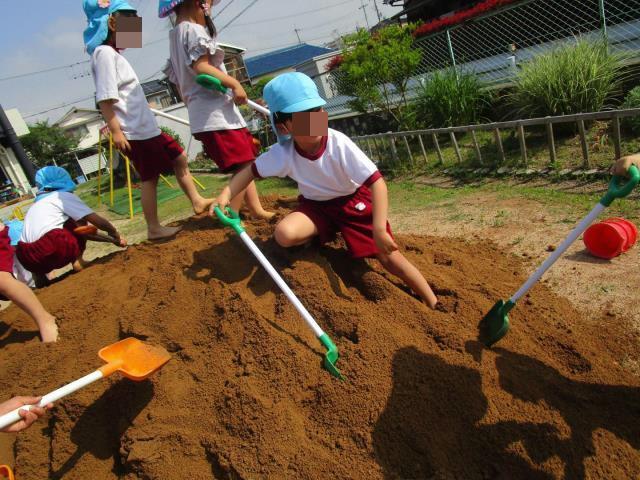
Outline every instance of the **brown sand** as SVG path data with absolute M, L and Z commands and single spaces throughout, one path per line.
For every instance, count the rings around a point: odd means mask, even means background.
M 443 311 L 430 311 L 372 261 L 369 265 L 352 261 L 340 245 L 283 251 L 268 238 L 274 225 L 252 224 L 247 229 L 341 350 L 339 365 L 348 380 L 340 383 L 321 368 L 321 348 L 298 315 L 235 235 L 207 219 L 190 223 L 172 243 L 140 245 L 101 260 L 39 293 L 43 302 L 60 319 L 62 340 L 56 345 L 40 345 L 26 316 L 14 307 L 4 312 L 0 326 L 0 388 L 4 399 L 13 394 L 43 393 L 99 367 L 98 349 L 129 335 L 165 346 L 174 358 L 150 380 L 137 384 L 116 375 L 61 401 L 46 420 L 16 437 L 13 447 L 0 450 L 0 462 L 15 462 L 17 479 L 284 479 L 350 478 L 359 479 L 471 479 L 638 478 L 640 474 L 640 379 L 624 371 L 618 364 L 638 357 L 638 338 L 626 333 L 623 318 L 588 319 L 541 284 L 512 312 L 513 329 L 494 351 L 483 350 L 475 340 L 478 321 L 498 298 L 508 297 L 524 279 L 520 260 L 488 245 L 428 237 L 400 236 L 399 241 L 408 257 L 425 273 L 442 300 Z

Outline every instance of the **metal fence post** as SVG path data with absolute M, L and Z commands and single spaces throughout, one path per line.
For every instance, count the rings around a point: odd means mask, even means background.
M 446 30 L 446 35 L 447 43 L 451 61 L 454 68 L 456 67 L 456 61 L 453 46 L 449 29 Z
M 607 34 L 606 15 L 605 0 L 599 0 L 599 11 L 601 27 L 601 30 L 604 38 L 607 39 Z

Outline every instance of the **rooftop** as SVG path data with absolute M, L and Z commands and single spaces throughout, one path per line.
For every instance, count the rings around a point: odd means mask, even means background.
M 332 52 L 332 49 L 306 44 L 301 44 L 294 46 L 281 49 L 260 55 L 245 59 L 246 68 L 250 77 L 254 78 L 284 69 L 289 68 L 304 62 L 309 59 L 320 55 Z

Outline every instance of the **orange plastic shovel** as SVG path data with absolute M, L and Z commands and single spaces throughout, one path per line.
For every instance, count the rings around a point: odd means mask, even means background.
M 101 349 L 98 353 L 99 357 L 107 363 L 97 370 L 44 396 L 39 403 L 41 407 L 54 402 L 102 378 L 107 377 L 117 371 L 129 379 L 139 382 L 146 379 L 170 360 L 170 354 L 163 348 L 146 344 L 135 338 L 127 338 L 116 343 Z M 18 412 L 22 410 L 29 410 L 31 406 L 24 406 L 4 415 L 0 416 L 0 430 L 22 419 Z
M 0 478 L 5 478 L 9 480 L 14 480 L 14 476 L 12 471 L 11 468 L 5 465 L 0 465 Z
M 82 236 L 90 240 L 98 241 L 103 242 L 114 243 L 114 239 L 106 235 L 98 234 L 98 228 L 93 225 L 89 224 L 74 228 L 74 233 L 77 235 Z

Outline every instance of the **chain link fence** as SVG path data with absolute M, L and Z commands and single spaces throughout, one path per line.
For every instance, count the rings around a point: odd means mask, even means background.
M 640 61 L 640 0 L 529 0 L 520 2 L 466 22 L 458 26 L 417 39 L 414 46 L 422 51 L 422 60 L 410 85 L 417 88 L 420 80 L 432 72 L 455 66 L 463 71 L 473 72 L 488 84 L 509 84 L 517 71 L 518 65 L 538 54 L 568 42 L 573 42 L 578 36 L 598 38 L 603 36 L 614 50 L 629 53 L 630 62 Z M 339 76 L 333 78 L 333 87 L 324 91 L 329 101 L 327 108 L 332 118 L 350 113 L 347 97 L 338 95 L 335 83 L 342 81 Z M 321 83 L 320 78 L 330 73 L 318 75 L 317 82 Z

